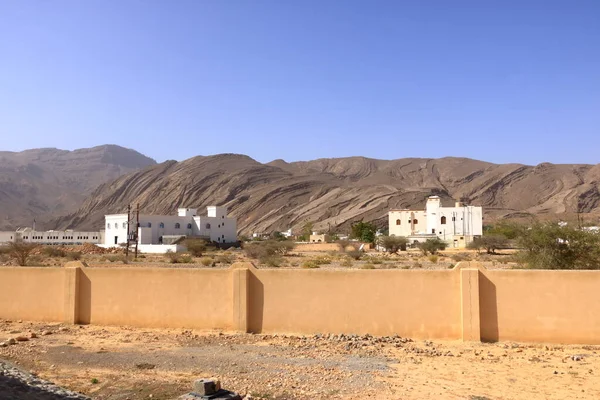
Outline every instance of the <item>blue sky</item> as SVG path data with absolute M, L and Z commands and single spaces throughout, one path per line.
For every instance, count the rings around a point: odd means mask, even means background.
M 600 163 L 600 1 L 479 1 L 421 1 L 281 0 L 147 1 L 125 0 L 48 1 L 0 0 L 0 151 L 40 147 L 77 148 L 112 143 L 136 149 L 160 161 L 220 153 L 244 153 L 264 163 L 280 157 L 288 161 L 359 155 L 378 158 L 465 156 L 495 162 Z

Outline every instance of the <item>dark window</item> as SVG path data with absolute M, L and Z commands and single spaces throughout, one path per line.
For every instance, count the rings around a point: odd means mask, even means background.
M 164 228 L 164 223 L 161 222 L 159 225 L 159 228 Z
M 180 229 L 180 224 L 178 223 L 175 224 L 175 229 Z
M 151 222 L 148 222 L 148 228 L 151 228 L 152 226 Z
M 418 224 L 418 220 L 416 219 L 414 219 L 413 222 L 413 224 L 416 224 L 414 225 Z
M 206 224 L 206 229 L 210 229 L 211 228 L 211 224 L 209 223 Z
M 192 229 L 192 224 L 190 223 L 187 224 L 187 229 Z
M 401 220 L 399 219 L 396 220 L 396 225 L 401 225 Z
M 447 217 L 443 216 L 441 218 L 441 224 L 446 224 L 446 218 Z
M 432 229 L 432 234 L 435 234 L 435 229 Z

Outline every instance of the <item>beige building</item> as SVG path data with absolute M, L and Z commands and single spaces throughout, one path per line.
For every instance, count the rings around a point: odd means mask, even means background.
M 482 207 L 464 205 L 457 201 L 453 207 L 443 207 L 439 196 L 429 196 L 424 210 L 411 210 L 405 209 L 389 211 L 389 234 L 393 236 L 403 236 L 408 238 L 411 243 L 424 241 L 430 238 L 437 237 L 445 241 L 452 247 L 464 247 L 477 236 L 481 236 L 483 232 Z

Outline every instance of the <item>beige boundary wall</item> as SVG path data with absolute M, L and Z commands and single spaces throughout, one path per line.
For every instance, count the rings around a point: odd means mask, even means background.
M 317 333 L 348 333 L 383 335 L 397 335 L 421 339 L 453 339 L 495 341 L 507 340 L 537 342 L 600 344 L 600 271 L 486 270 L 476 263 L 461 263 L 451 270 L 311 270 L 257 269 L 249 263 L 237 263 L 229 270 L 145 268 L 134 267 L 114 268 L 96 268 L 78 267 L 52 268 L 0 267 L 0 318 L 48 321 L 88 324 L 229 330 L 248 332 L 312 334 Z

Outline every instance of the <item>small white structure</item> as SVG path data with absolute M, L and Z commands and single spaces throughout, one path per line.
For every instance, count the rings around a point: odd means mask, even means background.
M 159 215 L 140 215 L 138 229 L 138 248 L 141 252 L 152 253 L 164 253 L 169 250 L 176 251 L 181 248 L 173 242 L 184 237 L 196 237 L 205 239 L 212 242 L 221 243 L 232 243 L 237 241 L 237 226 L 236 219 L 227 216 L 227 211 L 226 207 L 207 206 L 207 216 L 198 216 L 195 208 L 178 208 L 178 215 L 173 216 Z M 127 236 L 135 232 L 135 227 L 128 224 L 127 214 L 114 214 L 105 216 L 105 239 L 103 247 L 115 247 L 127 242 Z
M 437 196 L 430 196 L 427 201 L 425 210 L 390 210 L 388 214 L 389 220 L 389 234 L 393 236 L 403 236 L 408 238 L 411 243 L 418 242 L 437 237 L 445 241 L 452 247 L 464 247 L 476 237 L 483 235 L 482 207 L 466 206 L 457 201 L 454 207 L 441 207 L 441 199 Z
M 31 228 L 21 228 L 14 231 L 6 231 L 0 232 L 0 243 L 14 242 L 17 241 L 42 245 L 80 245 L 86 243 L 98 244 L 104 242 L 103 232 L 88 232 L 68 230 L 60 231 L 56 230 L 42 231 L 38 231 Z

